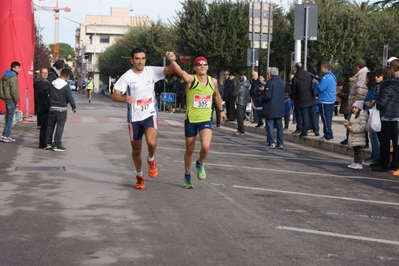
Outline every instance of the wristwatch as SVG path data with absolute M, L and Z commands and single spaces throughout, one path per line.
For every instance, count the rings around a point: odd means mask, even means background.
M 224 112 L 223 108 L 222 110 L 218 111 L 220 112 Z

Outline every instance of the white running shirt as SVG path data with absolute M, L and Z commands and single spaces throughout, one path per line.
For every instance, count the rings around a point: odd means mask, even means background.
M 134 73 L 132 69 L 130 69 L 122 75 L 114 85 L 114 89 L 122 92 L 122 94 L 126 92 L 129 96 L 130 94 L 133 98 L 133 104 L 127 104 L 127 122 L 134 122 L 141 121 L 151 116 L 156 115 L 155 103 L 156 101 L 154 87 L 157 81 L 165 78 L 164 71 L 164 67 L 150 67 L 145 66 L 142 73 L 138 74 Z

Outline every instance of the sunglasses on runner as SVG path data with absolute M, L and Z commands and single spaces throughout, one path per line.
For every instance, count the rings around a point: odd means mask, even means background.
M 208 66 L 208 63 L 206 62 L 200 62 L 195 65 L 195 66 L 199 67 L 200 66 Z

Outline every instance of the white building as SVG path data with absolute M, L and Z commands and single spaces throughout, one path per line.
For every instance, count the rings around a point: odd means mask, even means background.
M 109 84 L 110 84 L 109 77 L 101 75 L 98 68 L 98 54 L 102 53 L 106 48 L 115 43 L 116 39 L 122 36 L 128 31 L 130 27 L 145 26 L 150 26 L 150 21 L 148 17 L 134 17 L 130 16 L 130 8 L 111 8 L 111 16 L 95 15 L 87 15 L 85 23 L 81 23 L 80 28 L 76 30 L 75 39 L 76 60 L 75 75 L 76 77 L 80 77 L 81 81 L 89 76 L 93 76 L 95 87 L 95 92 L 98 92 L 100 88 Z

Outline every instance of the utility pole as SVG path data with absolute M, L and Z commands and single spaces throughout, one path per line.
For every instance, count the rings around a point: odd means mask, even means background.
M 295 40 L 295 46 L 294 53 L 295 63 L 300 62 L 301 62 L 301 39 L 297 40 Z M 302 4 L 302 0 L 296 0 L 296 4 L 302 5 L 300 4 Z

